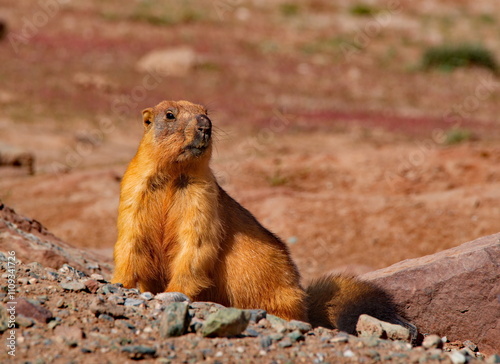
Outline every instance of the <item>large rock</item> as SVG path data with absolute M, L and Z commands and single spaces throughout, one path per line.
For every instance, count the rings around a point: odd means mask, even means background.
M 188 75 L 195 65 L 196 57 L 194 50 L 188 47 L 181 47 L 177 48 L 155 50 L 145 55 L 138 61 L 137 66 L 138 71 L 152 74 L 156 74 L 163 77 L 168 76 L 179 76 L 179 77 Z
M 16 258 L 26 263 L 33 262 L 39 262 L 45 267 L 58 269 L 67 264 L 89 275 L 93 273 L 98 273 L 103 275 L 109 277 L 111 273 L 111 264 L 103 263 L 105 259 L 97 255 L 72 247 L 49 232 L 42 224 L 35 220 L 19 215 L 12 209 L 6 206 L 0 201 L 0 252 L 16 251 Z
M 365 274 L 361 278 L 376 283 L 394 296 L 396 303 L 400 304 L 407 319 L 418 327 L 421 333 L 435 333 L 446 337 L 450 340 L 471 340 L 479 345 L 479 350 L 487 354 L 500 351 L 500 233 L 475 240 L 445 251 L 415 259 L 402 261 L 389 267 Z

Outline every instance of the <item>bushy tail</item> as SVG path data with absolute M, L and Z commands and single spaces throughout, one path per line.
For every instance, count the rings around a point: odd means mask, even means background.
M 320 326 L 328 328 L 335 328 L 352 334 L 356 334 L 356 326 L 358 319 L 361 314 L 367 314 L 384 321 L 396 324 L 403 324 L 402 319 L 398 313 L 398 309 L 390 295 L 380 288 L 371 283 L 357 279 L 351 276 L 335 275 L 329 275 L 312 282 L 307 289 L 308 301 L 308 315 L 310 323 L 315 327 Z

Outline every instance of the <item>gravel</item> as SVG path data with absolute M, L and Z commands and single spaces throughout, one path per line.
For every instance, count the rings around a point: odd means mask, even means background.
M 158 294 L 142 293 L 135 289 L 125 289 L 121 285 L 109 283 L 104 276 L 93 274 L 90 278 L 67 264 L 55 274 L 53 270 L 34 263 L 27 265 L 20 263 L 17 268 L 16 345 L 15 357 L 8 355 L 7 349 L 0 351 L 0 363 L 28 362 L 41 364 L 55 362 L 69 363 L 114 362 L 196 363 L 200 362 L 221 363 L 350 363 L 354 362 L 373 363 L 387 362 L 400 363 L 500 363 L 500 356 L 484 356 L 473 341 L 446 343 L 436 334 L 424 337 L 423 346 L 415 347 L 401 340 L 392 341 L 374 336 L 358 337 L 323 328 L 312 328 L 307 322 L 287 321 L 260 310 L 244 310 L 229 308 L 211 302 L 190 302 L 188 298 L 179 293 Z M 9 298 L 5 293 L 0 293 L 0 328 L 4 341 L 10 333 L 8 327 L 9 314 L 7 310 Z M 0 262 L 0 266 L 5 270 L 5 262 Z

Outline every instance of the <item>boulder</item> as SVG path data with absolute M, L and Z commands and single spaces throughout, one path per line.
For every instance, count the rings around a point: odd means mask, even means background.
M 421 334 L 432 333 L 447 337 L 451 341 L 469 339 L 477 343 L 481 352 L 488 354 L 500 351 L 500 233 L 475 240 L 435 254 L 403 261 L 386 268 L 364 274 L 361 278 L 375 283 L 393 295 L 396 302 L 401 307 L 406 318 L 418 327 Z

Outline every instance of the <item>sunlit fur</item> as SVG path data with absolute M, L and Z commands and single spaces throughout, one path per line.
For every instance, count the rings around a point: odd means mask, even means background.
M 209 166 L 212 149 L 212 138 L 202 153 L 191 153 L 186 147 L 196 140 L 196 119 L 198 115 L 206 115 L 206 110 L 201 106 L 184 101 L 165 101 L 154 107 L 143 111 L 145 131 L 137 153 L 129 165 L 122 182 L 118 223 L 118 239 L 114 249 L 115 270 L 113 280 L 129 288 L 138 286 L 141 290 L 156 293 L 164 291 L 181 291 L 194 300 L 209 301 L 240 308 L 260 308 L 286 319 L 307 320 L 307 294 L 300 285 L 300 276 L 285 244 L 260 224 L 250 213 L 227 194 L 218 184 Z M 343 303 L 336 309 L 335 302 L 339 292 L 344 296 L 342 302 L 351 302 L 350 298 L 367 300 L 360 291 L 370 294 L 371 288 L 352 279 L 346 290 L 334 291 L 325 282 L 335 285 L 339 277 L 331 277 L 313 284 L 310 293 L 316 295 L 319 300 L 312 300 L 310 308 L 318 311 L 318 315 L 312 313 L 316 323 L 332 327 L 339 321 L 338 314 L 346 308 Z M 176 120 L 170 120 L 165 117 L 168 110 L 176 110 Z

